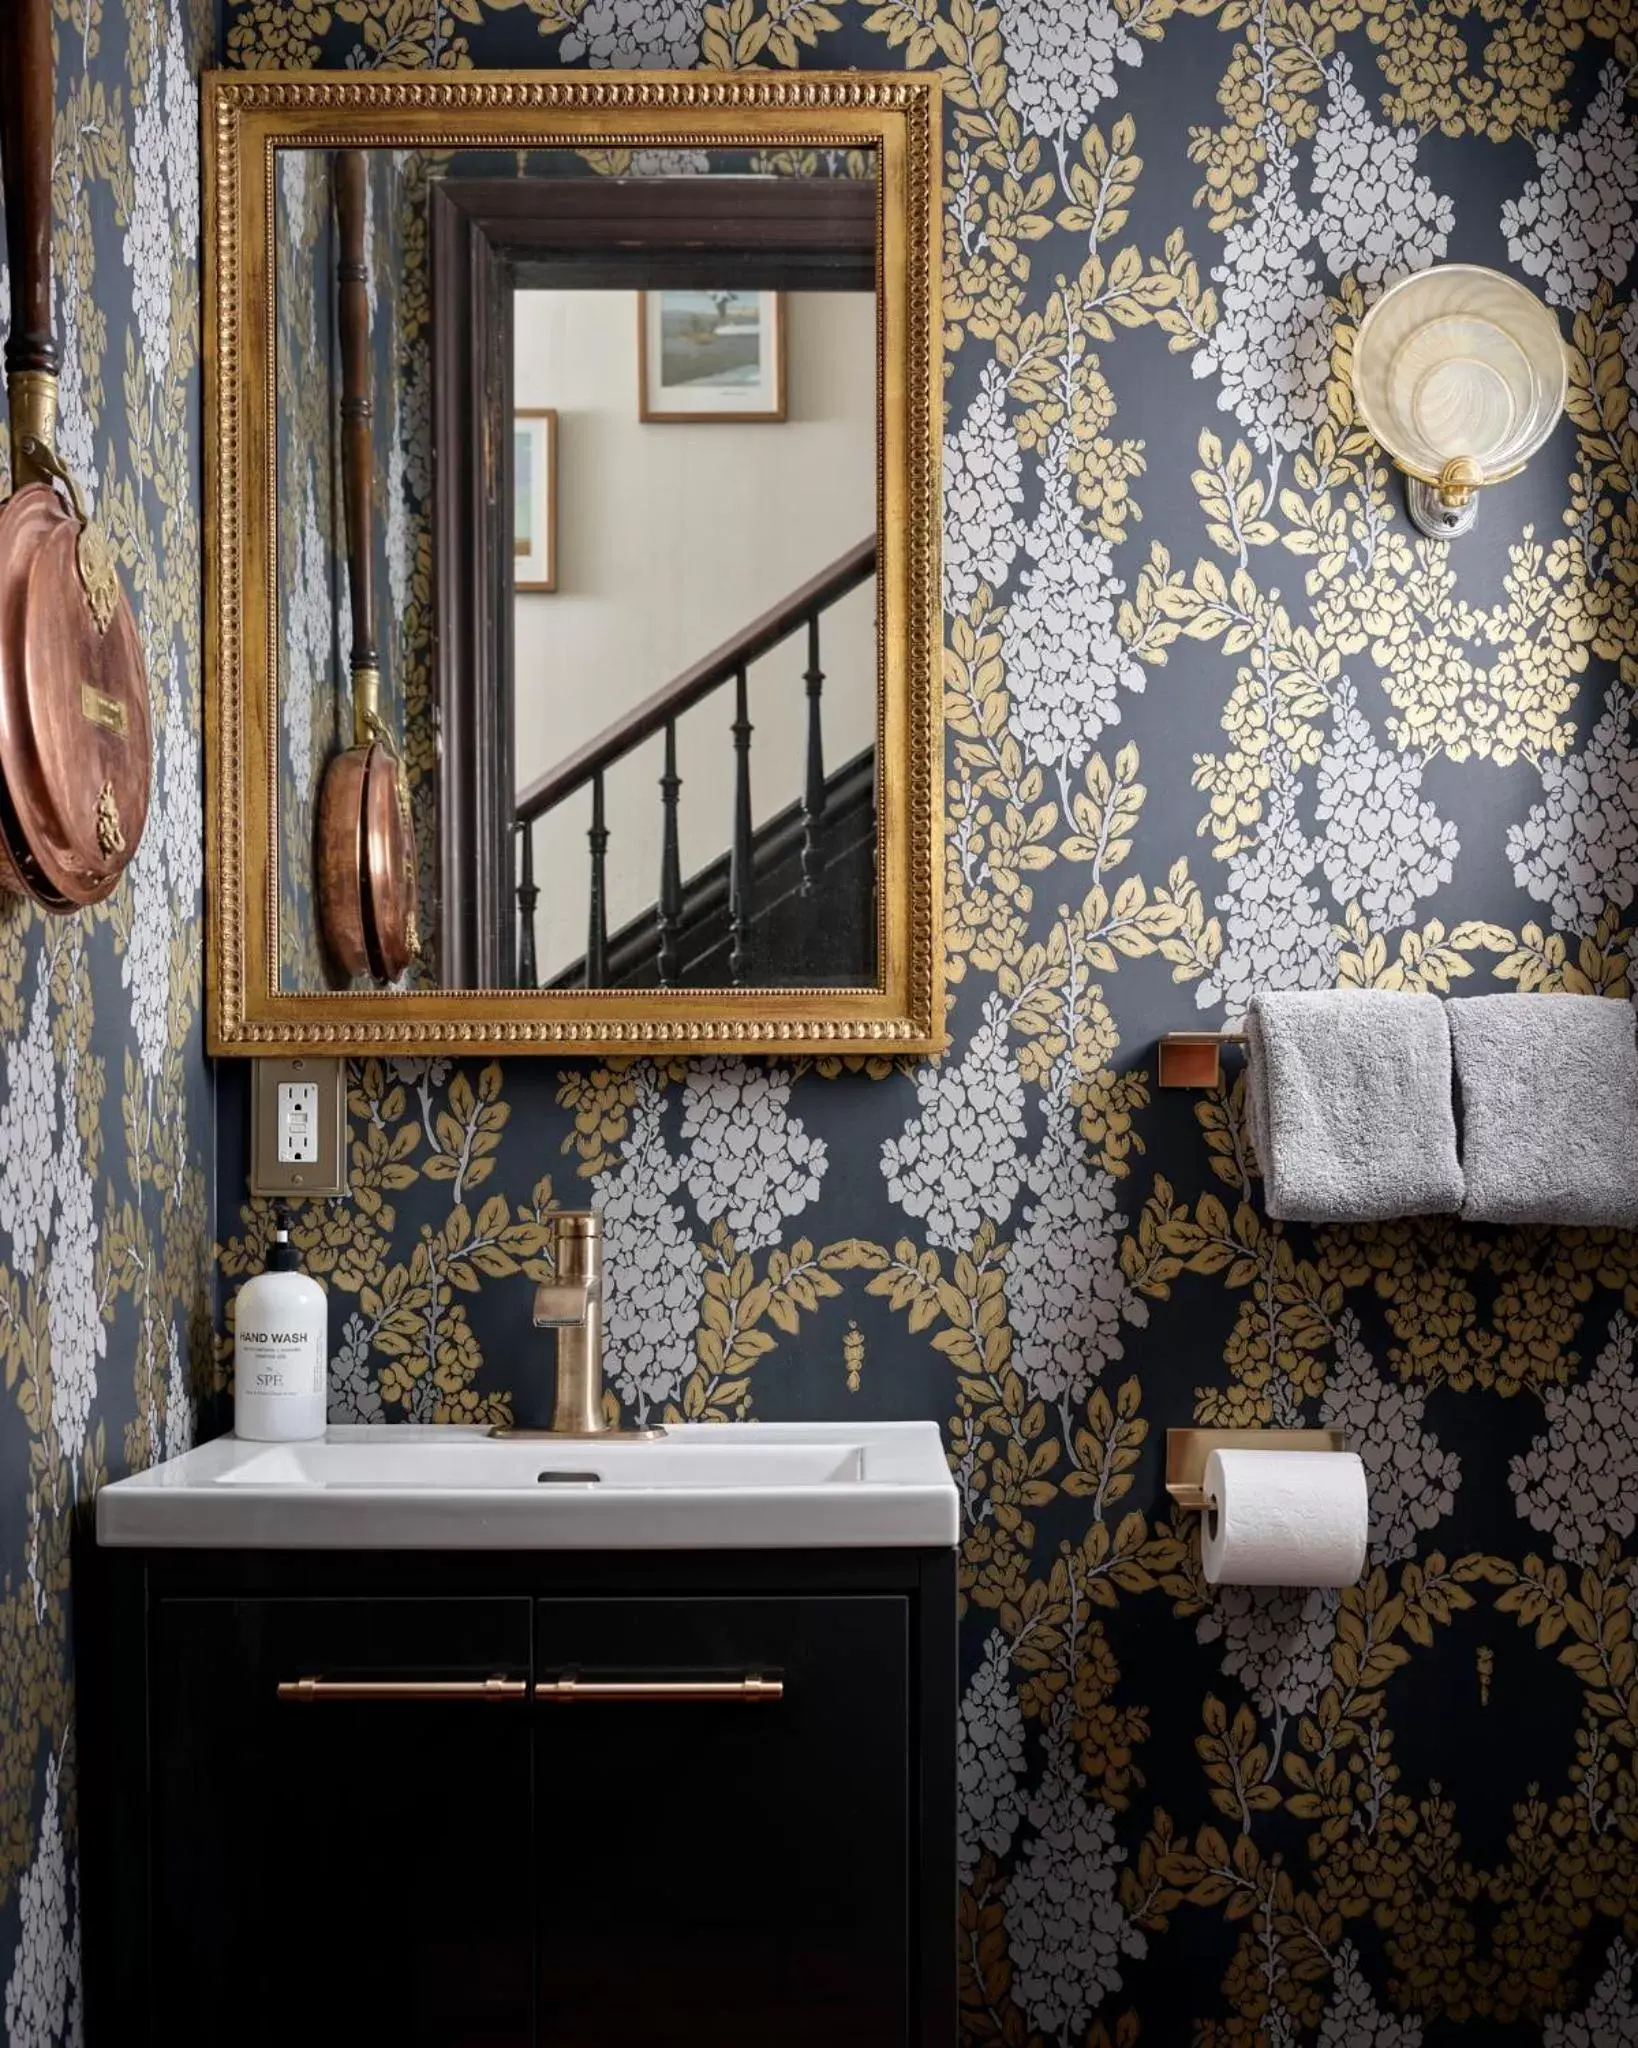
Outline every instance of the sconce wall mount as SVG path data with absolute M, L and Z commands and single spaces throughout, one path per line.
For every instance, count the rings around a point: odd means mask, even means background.
M 1352 366 L 1354 397 L 1360 418 L 1407 478 L 1407 505 L 1413 523 L 1430 538 L 1449 539 L 1472 528 L 1479 489 L 1516 475 L 1551 434 L 1563 410 L 1568 384 L 1567 359 L 1556 316 L 1533 293 L 1506 274 L 1475 265 L 1447 264 L 1412 273 L 1388 289 L 1367 313 L 1356 336 Z
M 1408 514 L 1417 529 L 1432 538 L 1453 538 L 1470 531 L 1477 518 L 1479 485 L 1484 481 L 1477 465 L 1465 459 L 1449 462 L 1435 483 L 1413 474 L 1406 473 L 1406 497 Z

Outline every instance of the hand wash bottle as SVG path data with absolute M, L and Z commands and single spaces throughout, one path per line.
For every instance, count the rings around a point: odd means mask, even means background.
M 238 1292 L 235 1322 L 235 1434 L 243 1440 L 292 1441 L 322 1438 L 326 1425 L 328 1345 L 327 1305 L 323 1286 L 300 1270 L 299 1255 L 290 1240 L 290 1211 L 281 1203 L 275 1210 L 275 1231 L 265 1271 L 247 1281 Z

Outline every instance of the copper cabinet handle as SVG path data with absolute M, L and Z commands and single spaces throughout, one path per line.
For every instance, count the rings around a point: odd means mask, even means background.
M 571 1674 L 556 1680 L 539 1681 L 535 1688 L 535 1699 L 544 1703 L 775 1703 L 784 1697 L 784 1682 L 754 1674 L 736 1679 L 702 1680 L 590 1680 Z
M 297 1702 L 358 1701 L 513 1701 L 527 1698 L 528 1681 L 496 1676 L 480 1680 L 426 1680 L 348 1681 L 307 1677 L 278 1683 L 277 1698 Z

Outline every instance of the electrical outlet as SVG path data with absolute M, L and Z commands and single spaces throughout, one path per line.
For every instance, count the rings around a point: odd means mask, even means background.
M 276 1123 L 276 1155 L 278 1164 L 317 1164 L 319 1146 L 317 1126 L 319 1087 L 315 1081 L 282 1081 L 277 1084 Z
M 250 1192 L 254 1194 L 302 1198 L 343 1196 L 349 1193 L 346 1168 L 345 1063 L 338 1059 L 300 1057 L 289 1059 L 258 1058 L 253 1064 Z

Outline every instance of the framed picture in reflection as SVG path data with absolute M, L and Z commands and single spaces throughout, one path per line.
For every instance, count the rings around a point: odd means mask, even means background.
M 514 411 L 514 587 L 517 592 L 551 593 L 556 590 L 556 461 L 557 411 L 549 408 L 521 408 Z
M 783 421 L 786 416 L 785 305 L 780 291 L 666 289 L 638 292 L 640 417 L 644 422 Z

